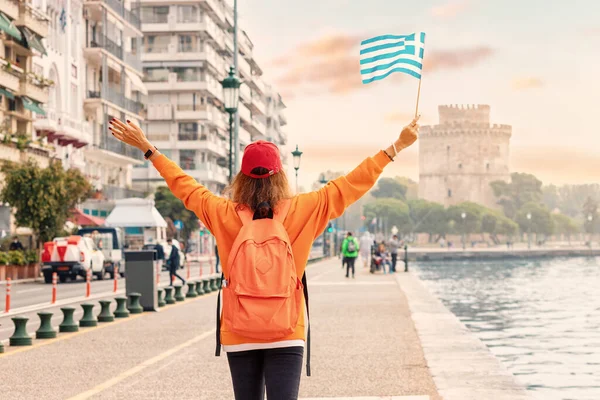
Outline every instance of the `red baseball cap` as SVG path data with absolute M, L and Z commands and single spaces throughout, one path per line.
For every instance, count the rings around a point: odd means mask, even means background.
M 279 150 L 275 144 L 267 141 L 260 140 L 250 144 L 245 148 L 242 160 L 241 170 L 244 175 L 257 179 L 269 177 L 281 171 L 282 169 L 280 154 Z M 256 175 L 251 172 L 256 168 L 264 168 L 268 170 L 268 173 L 261 175 Z

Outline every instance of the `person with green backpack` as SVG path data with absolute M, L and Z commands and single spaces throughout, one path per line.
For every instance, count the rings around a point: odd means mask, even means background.
M 344 259 L 346 263 L 346 278 L 350 278 L 349 277 L 350 268 L 352 271 L 352 278 L 356 277 L 355 276 L 355 262 L 358 256 L 359 252 L 359 243 L 357 239 L 352 234 L 352 232 L 348 232 L 346 237 L 343 242 L 342 247 L 342 252 Z

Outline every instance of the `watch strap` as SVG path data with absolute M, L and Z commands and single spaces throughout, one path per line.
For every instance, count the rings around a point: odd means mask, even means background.
M 144 157 L 146 160 L 150 158 L 154 153 L 157 149 L 155 146 L 154 149 L 149 149 L 144 155 Z

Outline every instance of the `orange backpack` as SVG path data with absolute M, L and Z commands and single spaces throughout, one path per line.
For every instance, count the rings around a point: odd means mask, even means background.
M 280 202 L 276 211 L 271 218 L 257 219 L 252 211 L 246 208 L 237 213 L 244 224 L 232 246 L 228 262 L 227 276 L 223 275 L 222 285 L 223 295 L 223 323 L 229 331 L 248 338 L 270 341 L 276 341 L 290 335 L 295 331 L 303 305 L 302 298 L 303 289 L 307 302 L 306 281 L 304 275 L 302 281 L 298 278 L 289 237 L 283 225 L 291 204 L 289 199 Z M 216 355 L 220 355 L 220 292 L 217 307 L 217 348 Z

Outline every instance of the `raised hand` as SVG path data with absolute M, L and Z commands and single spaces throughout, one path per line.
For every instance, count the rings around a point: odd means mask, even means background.
M 408 147 L 416 141 L 418 137 L 419 127 L 418 122 L 420 115 L 415 118 L 412 121 L 408 126 L 404 127 L 401 133 L 399 138 L 396 143 L 396 147 L 398 151 Z
M 145 152 L 152 147 L 146 137 L 143 131 L 136 125 L 128 120 L 126 124 L 118 119 L 113 119 L 109 121 L 110 126 L 109 129 L 116 138 L 127 144 L 137 148 L 143 152 Z

